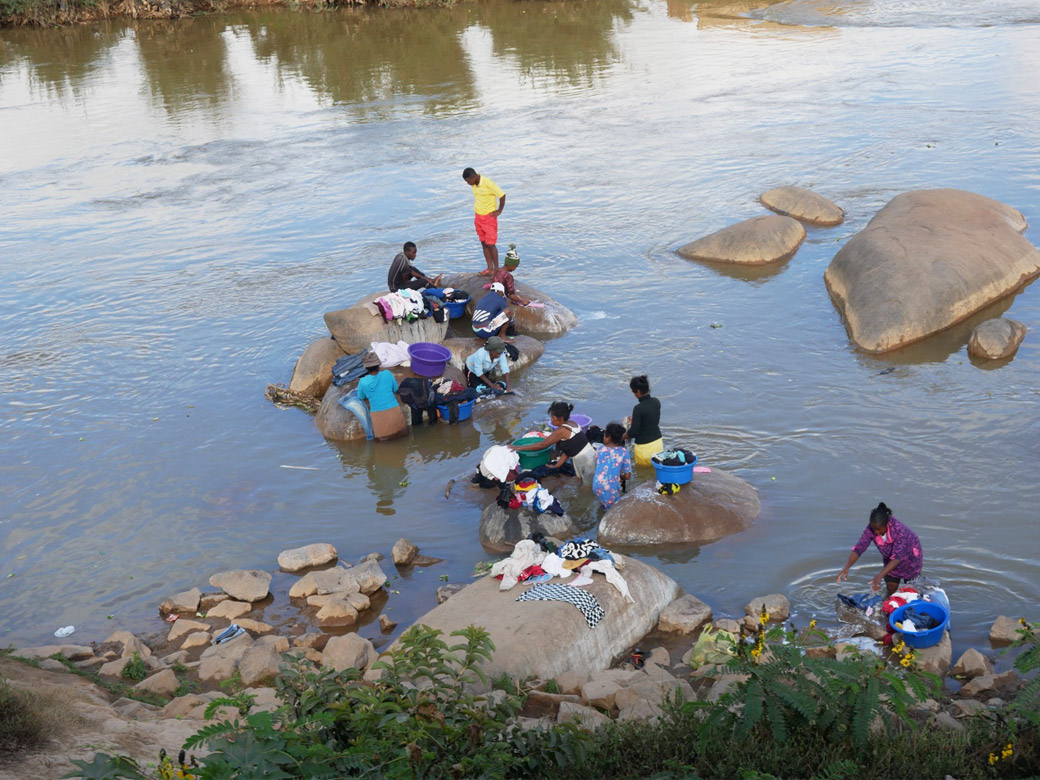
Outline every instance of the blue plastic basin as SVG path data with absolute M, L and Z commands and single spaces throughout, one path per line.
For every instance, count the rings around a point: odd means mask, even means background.
M 683 465 L 673 466 L 661 465 L 655 462 L 651 461 L 656 473 L 657 480 L 663 484 L 668 483 L 676 484 L 680 485 L 687 484 L 692 481 L 693 469 L 698 459 L 695 455 L 693 461 Z
M 458 421 L 466 420 L 470 418 L 475 404 L 475 400 L 469 400 L 459 404 L 459 408 Z M 437 405 L 439 415 L 442 420 L 450 420 L 450 408 L 446 405 Z
M 899 632 L 906 645 L 915 648 L 926 648 L 938 645 L 948 626 L 950 617 L 949 611 L 939 603 L 921 600 L 916 600 L 895 609 L 889 616 L 889 624 L 892 629 Z M 937 627 L 925 631 L 911 632 L 903 632 L 896 628 L 896 623 L 901 622 L 903 613 L 912 606 L 918 612 L 928 614 L 941 622 Z

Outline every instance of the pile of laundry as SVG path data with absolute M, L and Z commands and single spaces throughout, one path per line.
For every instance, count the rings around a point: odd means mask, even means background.
M 434 288 L 421 291 L 406 289 L 388 293 L 376 299 L 371 305 L 370 311 L 374 308 L 373 313 L 379 315 L 387 322 L 402 320 L 410 322 L 432 316 L 436 322 L 443 322 L 445 314 L 443 306 L 444 291 Z
M 583 615 L 590 629 L 595 627 L 606 613 L 594 595 L 581 589 L 593 582 L 592 573 L 601 573 L 629 604 L 634 602 L 627 583 L 618 571 L 624 567 L 623 559 L 592 540 L 580 538 L 569 541 L 558 548 L 554 543 L 540 535 L 516 543 L 512 555 L 492 565 L 490 575 L 501 579 L 500 590 L 510 590 L 520 583 L 535 585 L 519 597 L 516 601 L 563 601 L 573 604 Z M 561 582 L 550 582 L 558 577 Z
M 681 466 L 696 463 L 697 459 L 696 454 L 688 450 L 682 449 L 673 450 L 660 452 L 652 456 L 652 461 L 658 465 L 669 466 Z
M 564 509 L 558 500 L 533 477 L 520 477 L 513 483 L 504 485 L 501 489 L 497 500 L 500 506 L 509 509 L 527 508 L 538 514 L 550 512 L 558 516 L 564 515 Z
M 886 632 L 881 642 L 886 645 L 891 644 L 893 632 L 887 621 L 888 616 L 898 608 L 916 601 L 928 601 L 941 605 L 950 613 L 950 604 L 946 591 L 937 583 L 922 576 L 912 584 L 902 586 L 890 596 L 886 597 L 873 593 L 838 594 L 838 603 L 853 610 L 844 615 L 839 611 L 839 620 L 846 622 L 858 622 L 854 616 L 860 613 L 884 626 Z M 901 623 L 897 624 L 897 628 L 904 633 L 914 633 L 936 627 L 941 623 L 932 616 L 910 607 L 904 611 Z
M 413 427 L 421 424 L 424 412 L 428 415 L 430 425 L 438 420 L 438 406 L 447 406 L 450 424 L 458 421 L 460 404 L 475 399 L 476 395 L 474 390 L 446 377 L 432 379 L 420 377 L 411 377 L 401 380 L 399 390 L 399 399 L 410 407 Z

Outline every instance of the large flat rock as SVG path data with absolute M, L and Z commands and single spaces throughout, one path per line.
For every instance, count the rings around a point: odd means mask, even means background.
M 482 626 L 488 631 L 496 649 L 483 670 L 492 678 L 504 673 L 518 679 L 532 675 L 542 678 L 553 678 L 569 670 L 598 671 L 608 669 L 613 661 L 640 640 L 656 626 L 660 612 L 680 594 L 681 590 L 675 581 L 650 566 L 625 556 L 623 574 L 635 602 L 629 604 L 600 574 L 593 575 L 594 581 L 584 589 L 593 594 L 605 611 L 605 617 L 591 630 L 576 606 L 563 602 L 519 602 L 515 600 L 528 588 L 521 584 L 508 591 L 499 591 L 499 581 L 486 577 L 466 587 L 416 621 L 449 634 L 470 625 Z M 566 582 L 555 578 L 551 582 Z
M 579 324 L 577 316 L 565 306 L 547 294 L 529 285 L 521 279 L 523 272 L 522 267 L 513 275 L 517 293 L 524 299 L 545 303 L 544 308 L 529 308 L 510 303 L 514 316 L 514 321 L 519 333 L 548 338 L 561 335 Z M 482 286 L 489 283 L 489 278 L 475 274 L 457 274 L 446 278 L 442 286 L 465 290 L 471 298 L 466 314 L 471 314 L 475 303 L 488 292 Z M 456 320 L 458 330 L 463 331 L 470 327 L 469 321 Z
M 792 257 L 806 236 L 805 228 L 794 218 L 778 215 L 766 215 L 749 219 L 725 228 L 680 247 L 676 252 L 685 259 L 744 265 L 762 265 L 781 261 Z
M 789 216 L 802 222 L 820 226 L 834 226 L 843 223 L 845 214 L 842 209 L 830 200 L 808 189 L 792 186 L 785 186 L 772 189 L 762 194 L 759 200 L 769 209 L 779 214 Z
M 529 336 L 519 334 L 514 340 L 514 344 L 519 351 L 519 355 L 516 361 L 508 361 L 511 373 L 525 369 L 537 361 L 544 353 L 545 348 L 543 343 Z M 450 365 L 454 366 L 462 373 L 465 369 L 465 360 L 484 345 L 484 341 L 475 337 L 469 338 L 447 338 L 441 344 L 451 351 Z
M 381 316 L 373 315 L 365 305 L 386 294 L 382 292 L 368 295 L 352 307 L 326 313 L 323 318 L 333 338 L 346 353 L 357 354 L 370 347 L 372 342 L 393 342 L 404 341 L 409 344 L 422 342 L 439 343 L 445 338 L 448 326 L 448 317 L 440 324 L 431 317 L 408 322 L 401 320 L 386 322 Z
M 714 468 L 711 473 L 694 473 L 692 482 L 682 486 L 677 494 L 666 496 L 656 493 L 654 481 L 645 482 L 625 495 L 605 513 L 600 522 L 598 534 L 601 544 L 612 545 L 706 544 L 744 530 L 754 522 L 760 512 L 760 502 L 756 491 L 750 484 L 736 476 Z
M 1040 274 L 1040 253 L 1021 234 L 1027 226 L 1021 213 L 1006 205 L 974 193 L 950 189 L 912 191 L 895 197 L 835 255 L 825 273 L 825 282 L 855 344 L 866 352 L 879 353 L 905 346 L 953 325 L 1000 298 L 1009 295 Z

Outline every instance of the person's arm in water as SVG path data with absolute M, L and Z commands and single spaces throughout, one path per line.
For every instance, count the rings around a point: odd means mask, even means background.
M 552 468 L 559 468 L 563 466 L 568 460 L 568 456 L 564 453 L 561 452 L 555 459 L 551 460 L 548 465 Z
M 547 449 L 554 445 L 558 441 L 562 440 L 563 426 L 555 430 L 547 437 L 538 442 L 532 444 L 519 446 L 508 445 L 515 451 L 537 451 Z
M 847 579 L 848 572 L 852 566 L 869 545 L 873 535 L 869 527 L 862 533 L 860 538 L 851 550 L 848 560 L 845 566 L 835 581 L 840 582 Z
M 854 549 L 851 553 L 845 566 L 837 577 L 836 582 L 842 582 L 843 580 L 847 580 L 847 576 L 851 567 L 859 559 L 859 555 Z
M 900 562 L 898 559 L 892 558 L 879 574 L 876 575 L 871 581 L 871 586 L 872 590 L 876 591 L 880 590 L 884 577 L 897 567 Z
M 642 420 L 642 409 L 640 404 L 637 404 L 633 410 L 631 420 L 631 424 L 625 435 L 626 441 L 634 441 L 639 434 Z

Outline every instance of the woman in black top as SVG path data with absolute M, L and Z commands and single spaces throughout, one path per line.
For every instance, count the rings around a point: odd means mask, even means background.
M 582 481 L 591 485 L 595 470 L 596 458 L 595 451 L 589 442 L 585 433 L 579 425 L 569 420 L 574 405 L 559 400 L 549 407 L 550 421 L 556 428 L 548 437 L 530 445 L 510 446 L 517 451 L 533 451 L 544 450 L 554 446 L 559 456 L 548 465 L 552 468 L 559 468 L 570 459 L 573 463 L 576 473 Z
M 626 434 L 625 439 L 633 442 L 633 458 L 636 465 L 651 465 L 651 456 L 664 450 L 662 434 L 659 426 L 661 405 L 659 400 L 650 395 L 650 385 L 646 375 L 633 377 L 630 381 L 630 389 L 638 400 L 633 410 L 630 426 Z

